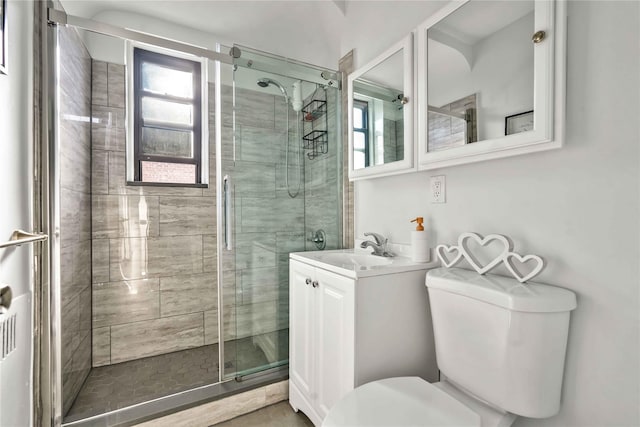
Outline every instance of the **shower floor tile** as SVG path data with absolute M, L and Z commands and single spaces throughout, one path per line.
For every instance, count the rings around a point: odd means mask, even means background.
M 74 403 L 66 415 L 65 421 L 74 420 L 104 413 L 200 386 L 218 382 L 218 344 L 214 344 L 176 352 L 101 367 L 93 368 L 78 395 Z M 253 344 L 253 339 L 250 337 L 225 343 L 226 351 L 225 372 L 270 364 L 260 347 Z

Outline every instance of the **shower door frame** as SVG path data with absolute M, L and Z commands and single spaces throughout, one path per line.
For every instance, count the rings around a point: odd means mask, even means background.
M 223 328 L 219 326 L 220 341 L 218 382 L 147 401 L 128 407 L 68 422 L 63 420 L 60 312 L 60 288 L 61 284 L 60 263 L 60 198 L 59 139 L 57 122 L 59 97 L 58 89 L 58 45 L 59 25 L 75 27 L 106 35 L 184 51 L 214 61 L 216 73 L 216 91 L 220 90 L 219 80 L 222 63 L 231 64 L 234 59 L 218 51 L 213 51 L 73 16 L 52 8 L 52 2 L 38 2 L 34 12 L 35 22 L 40 31 L 35 59 L 42 65 L 34 79 L 42 91 L 33 96 L 38 97 L 42 112 L 39 123 L 35 123 L 34 154 L 35 175 L 34 184 L 42 193 L 34 192 L 35 221 L 42 222 L 41 230 L 51 235 L 47 249 L 36 255 L 36 269 L 35 304 L 41 304 L 37 317 L 33 366 L 34 378 L 33 400 L 34 404 L 34 424 L 45 427 L 106 425 L 141 422 L 286 379 L 287 372 L 274 372 L 255 378 L 248 378 L 241 382 L 224 380 Z M 221 143 L 221 132 L 216 130 L 216 151 Z M 216 93 L 216 109 L 220 108 L 220 94 Z M 222 287 L 218 286 L 218 298 L 222 298 Z M 220 114 L 216 114 L 216 124 L 219 124 Z M 217 278 L 221 280 L 221 267 Z M 218 190 L 216 198 L 221 197 Z
M 44 427 L 106 425 L 140 422 L 203 404 L 207 402 L 280 381 L 288 377 L 287 365 L 245 376 L 234 381 L 224 378 L 224 346 L 223 289 L 221 258 L 223 227 L 222 221 L 217 221 L 218 307 L 219 357 L 219 382 L 195 388 L 98 415 L 63 423 L 60 311 L 60 202 L 59 143 L 57 122 L 58 110 L 58 26 L 63 25 L 111 36 L 183 51 L 214 61 L 216 80 L 215 115 L 216 173 L 216 186 L 217 218 L 221 219 L 222 195 L 220 189 L 222 165 L 221 93 L 221 64 L 233 64 L 234 58 L 221 53 L 219 44 L 216 52 L 70 15 L 54 9 L 51 0 L 35 3 L 35 25 L 39 27 L 38 49 L 33 48 L 40 66 L 34 78 L 41 91 L 34 94 L 42 111 L 39 122 L 34 123 L 34 162 L 35 168 L 34 187 L 40 190 L 34 192 L 34 220 L 42 231 L 50 235 L 49 245 L 39 253 L 35 253 L 35 270 L 34 302 L 36 311 L 33 370 L 34 376 L 34 424 Z M 341 84 L 335 79 L 338 89 Z

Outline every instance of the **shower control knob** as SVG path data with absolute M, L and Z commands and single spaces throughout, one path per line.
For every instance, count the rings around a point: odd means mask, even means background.
M 312 283 L 312 279 L 310 278 L 306 278 L 305 282 L 307 286 L 308 285 Z
M 319 285 L 318 281 L 313 281 L 312 284 L 313 287 L 315 288 L 319 287 Z

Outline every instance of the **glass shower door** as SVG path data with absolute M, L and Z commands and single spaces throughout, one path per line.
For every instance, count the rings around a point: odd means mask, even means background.
M 242 376 L 288 364 L 289 339 L 289 283 L 288 258 L 291 251 L 318 250 L 312 238 L 321 230 L 326 248 L 337 248 L 340 244 L 341 175 L 339 134 L 337 124 L 338 90 L 299 79 L 300 69 L 319 76 L 320 72 L 298 64 L 298 74 L 287 74 L 292 67 L 291 62 L 242 48 L 242 58 L 233 71 L 233 87 L 221 86 L 223 107 L 222 176 L 227 178 L 227 196 L 231 207 L 227 229 L 232 241 L 232 249 L 223 251 L 223 279 L 225 320 L 225 357 L 234 359 L 225 370 L 225 377 Z M 327 136 L 329 149 L 312 158 L 305 148 L 304 133 L 322 126 Z M 305 104 L 310 104 L 314 96 L 328 100 L 323 111 L 326 116 L 314 124 L 315 116 L 305 124 Z M 233 106 L 231 117 L 224 114 L 225 106 Z M 309 194 L 316 198 L 315 202 L 309 199 Z
M 227 196 L 233 206 L 230 213 L 232 246 L 223 256 L 223 280 L 225 317 L 230 320 L 225 326 L 225 355 L 234 362 L 225 367 L 225 377 L 241 376 L 285 363 L 288 357 L 288 308 L 287 257 L 290 250 L 304 250 L 304 198 L 301 184 L 296 198 L 289 197 L 284 183 L 287 124 L 284 97 L 265 91 L 257 85 L 253 70 L 238 67 L 234 73 L 234 87 L 222 87 L 223 105 L 233 104 L 233 115 L 230 122 L 223 123 L 223 154 L 222 175 L 227 177 Z M 300 181 L 299 159 L 295 158 L 297 170 L 292 178 Z

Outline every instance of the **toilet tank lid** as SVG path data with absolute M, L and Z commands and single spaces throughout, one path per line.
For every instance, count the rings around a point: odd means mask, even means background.
M 457 268 L 439 268 L 428 271 L 426 278 L 426 287 L 433 289 L 439 289 L 479 300 L 515 311 L 532 312 L 561 312 L 573 310 L 577 306 L 575 293 L 566 289 L 533 282 L 521 283 L 512 278 L 490 274 L 480 275 L 476 272 Z

